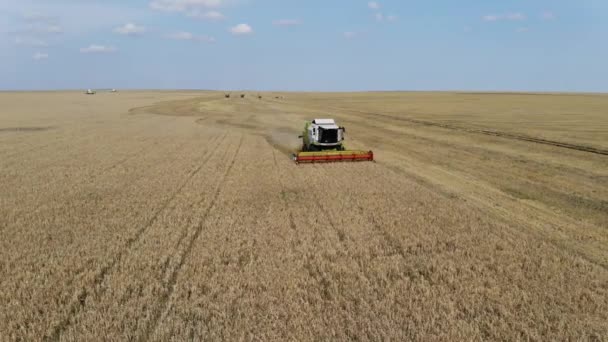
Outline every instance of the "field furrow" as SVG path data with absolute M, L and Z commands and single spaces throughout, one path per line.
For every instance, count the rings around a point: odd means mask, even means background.
M 608 103 L 604 95 L 552 95 L 433 93 L 264 93 L 226 98 L 219 92 L 125 92 L 92 96 L 62 92 L 0 94 L 4 107 L 0 127 L 0 340 L 90 341 L 95 340 L 180 341 L 186 340 L 341 341 L 414 340 L 454 341 L 519 340 L 605 340 L 608 336 L 608 230 L 608 175 L 605 155 L 570 149 L 579 145 L 605 151 L 606 117 L 597 111 Z M 298 137 L 306 119 L 332 117 L 347 128 L 346 147 L 373 151 L 377 162 L 296 165 L 290 157 L 302 144 Z M 562 142 L 568 146 L 550 146 L 550 142 Z
M 125 334 L 136 337 L 144 334 L 147 326 L 162 306 L 162 299 L 171 288 L 172 269 L 179 265 L 180 251 L 195 234 L 197 225 L 197 217 L 203 216 L 213 203 L 214 191 L 221 183 L 222 176 L 229 165 L 225 158 L 233 153 L 236 147 L 235 143 L 229 143 L 236 138 L 228 135 L 222 143 L 210 150 L 211 157 L 204 160 L 190 175 L 175 192 L 170 205 L 145 227 L 140 236 L 100 281 L 95 282 L 94 287 L 84 303 L 81 311 L 69 319 L 69 325 L 61 329 L 59 336 L 63 340 L 71 340 L 73 336 L 97 336 L 96 323 L 102 315 L 110 313 L 117 319 L 113 322 L 108 322 L 107 329 L 118 334 Z M 133 319 L 138 312 L 147 312 L 137 319 Z M 117 302 L 124 304 L 116 307 Z
M 178 251 L 171 259 L 175 265 L 169 268 L 166 273 L 165 280 L 167 291 L 160 299 L 159 309 L 157 309 L 146 329 L 143 335 L 143 340 L 149 340 L 152 333 L 154 333 L 158 327 L 159 321 L 166 317 L 169 310 L 169 301 L 175 289 L 178 275 L 187 259 L 192 252 L 192 249 L 202 232 L 205 222 L 209 215 L 210 211 L 214 209 L 221 191 L 226 180 L 234 166 L 237 157 L 242 148 L 243 138 L 241 135 L 237 148 L 232 157 L 226 170 L 222 176 L 213 194 L 212 198 L 190 238 L 185 241 L 180 241 L 178 245 Z

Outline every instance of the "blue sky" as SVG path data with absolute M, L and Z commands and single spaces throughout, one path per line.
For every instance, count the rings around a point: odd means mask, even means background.
M 375 2 L 354 0 L 139 0 L 129 1 L 107 0 L 0 0 L 0 89 L 164 88 L 199 89 L 310 90 L 316 91 L 361 90 L 515 90 L 608 92 L 608 0 L 380 0 Z

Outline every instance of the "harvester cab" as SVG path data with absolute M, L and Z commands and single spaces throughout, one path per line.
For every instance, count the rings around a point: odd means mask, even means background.
M 293 158 L 296 163 L 337 162 L 342 161 L 373 161 L 373 152 L 369 151 L 347 150 L 343 143 L 345 137 L 346 129 L 337 125 L 333 119 L 315 119 L 306 123 L 303 133 L 299 137 L 302 141 L 302 146 L 301 151 L 293 155 Z

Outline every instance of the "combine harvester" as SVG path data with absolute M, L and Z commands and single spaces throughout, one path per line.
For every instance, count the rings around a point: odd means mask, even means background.
M 296 164 L 303 163 L 347 162 L 362 161 L 374 161 L 374 155 L 372 151 L 347 150 L 343 144 L 344 138 L 345 128 L 337 126 L 333 119 L 316 119 L 306 123 L 303 134 L 299 138 L 303 139 L 302 146 L 302 150 L 292 156 Z

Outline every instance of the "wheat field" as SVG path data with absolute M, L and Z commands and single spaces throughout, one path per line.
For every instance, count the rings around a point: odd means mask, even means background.
M 491 340 L 608 340 L 608 96 L 595 94 L 367 93 L 259 93 L 227 98 L 220 92 L 170 91 L 132 91 L 89 96 L 74 92 L 0 93 L 0 341 L 46 340 L 53 341 L 132 340 L 138 341 L 227 340 L 293 341 L 356 340 L 484 341 Z M 300 144 L 297 137 L 306 119 L 331 116 L 347 127 L 347 147 L 374 150 L 377 162 L 295 166 L 289 156 Z

